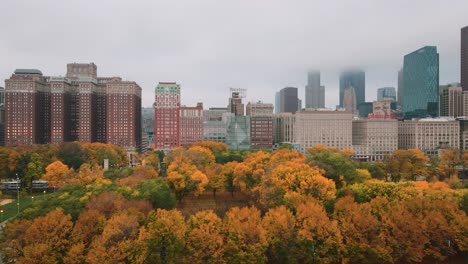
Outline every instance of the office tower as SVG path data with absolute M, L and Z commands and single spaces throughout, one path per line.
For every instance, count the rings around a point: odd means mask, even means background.
M 237 116 L 244 116 L 244 105 L 242 102 L 242 98 L 245 98 L 247 89 L 237 88 L 230 88 L 230 96 L 228 106 L 228 111 L 232 113 Z
M 352 141 L 354 154 L 358 159 L 362 159 L 370 161 L 383 160 L 385 156 L 390 154 L 398 148 L 398 121 L 395 119 L 384 119 L 362 119 L 352 120 Z M 381 101 L 376 103 L 382 103 Z
M 336 111 L 323 109 L 318 110 L 312 109 L 304 109 L 306 110 L 295 114 L 294 135 L 294 143 L 299 144 L 300 149 L 303 153 L 308 148 L 317 145 L 321 145 L 338 148 L 339 149 L 351 148 L 352 144 L 352 113 L 341 110 Z
M 398 127 L 399 132 L 398 133 L 398 149 L 419 149 L 430 155 L 438 155 L 438 149 L 442 146 L 452 148 L 459 148 L 460 132 L 459 122 L 453 118 L 444 117 L 442 118 L 429 118 L 409 120 L 400 121 Z
M 403 106 L 403 111 L 405 119 L 416 117 L 436 116 L 438 113 L 438 105 L 439 73 L 439 55 L 435 46 L 426 46 L 411 53 L 404 56 L 403 81 L 404 91 L 403 95 L 404 99 Z
M 275 107 L 274 105 L 275 114 L 278 114 L 282 112 L 281 109 L 280 92 L 276 92 L 275 95 Z
M 294 141 L 294 131 L 295 115 L 291 113 L 279 113 L 281 114 L 276 114 L 273 118 L 273 134 L 274 138 L 273 139 L 275 144 L 288 143 L 293 143 Z
M 383 87 L 377 89 L 377 101 L 381 101 L 386 100 L 396 101 L 396 92 L 394 87 Z
M 461 29 L 461 85 L 464 91 L 468 91 L 468 26 L 467 26 Z
M 287 87 L 280 90 L 280 111 L 283 112 L 287 112 L 294 113 L 298 110 L 299 106 L 298 91 L 298 89 L 294 87 Z
M 252 103 L 248 102 L 246 109 L 247 116 L 250 116 L 250 140 L 251 144 L 250 148 L 255 149 L 272 149 L 273 141 L 273 104 L 261 103 L 263 102 Z
M 46 79 L 43 75 L 41 71 L 33 69 L 17 69 L 9 79 L 5 80 L 5 136 L 5 146 L 12 146 L 50 143 L 50 88 L 47 83 Z
M 356 97 L 355 91 L 353 86 L 350 86 L 344 90 L 343 101 L 343 108 L 348 112 L 355 113 L 357 112 L 357 108 Z
M 5 102 L 5 91 L 4 87 L 0 87 L 0 146 L 4 146 L 5 144 Z
M 305 108 L 324 108 L 325 106 L 325 87 L 321 86 L 320 79 L 320 71 L 313 71 L 308 73 L 308 82 L 305 88 Z
M 168 150 L 173 149 L 179 146 L 179 119 L 180 97 L 180 85 L 174 82 L 160 82 L 155 89 L 155 123 L 154 127 L 155 137 L 155 149 L 160 150 Z
M 227 116 L 232 115 L 231 113 L 227 111 L 227 108 L 217 107 L 213 107 L 203 111 L 203 140 L 216 141 L 225 143 L 227 135 Z
M 141 87 L 133 81 L 113 81 L 106 83 L 106 132 L 106 143 L 123 147 L 128 152 L 136 152 L 141 150 L 141 138 L 142 134 L 141 125 Z
M 456 117 L 463 116 L 463 95 L 462 88 L 458 85 L 441 85 L 439 89 L 440 111 L 440 117 Z
M 351 70 L 353 71 L 348 71 L 341 73 L 340 78 L 340 107 L 344 107 L 344 93 L 345 89 L 349 87 L 353 87 L 355 92 L 356 100 L 356 105 L 358 105 L 365 102 L 365 72 L 360 70 Z
M 398 99 L 397 97 L 398 104 L 401 108 L 403 105 L 404 99 L 403 94 L 404 96 L 403 76 L 403 68 L 398 71 Z
M 179 110 L 180 129 L 179 134 L 179 142 L 181 146 L 189 146 L 199 141 L 203 140 L 203 103 L 200 102 L 194 107 L 181 106 Z
M 462 151 L 468 150 L 468 118 L 462 118 L 457 121 L 459 121 L 460 131 L 460 145 L 459 149 Z

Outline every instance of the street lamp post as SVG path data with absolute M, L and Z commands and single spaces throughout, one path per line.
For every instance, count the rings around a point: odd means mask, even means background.
M 31 197 L 32 203 L 34 202 L 34 196 Z
M 3 208 L 1 211 L 0 209 L 1 219 L 0 223 L 3 222 L 3 212 L 4 214 Z
M 46 189 L 45 191 L 44 189 L 43 194 L 43 200 L 45 200 Z
M 20 188 L 20 183 L 19 178 L 17 173 L 16 172 L 17 179 L 16 177 L 17 183 L 17 214 L 19 214 L 20 206 L 19 194 Z

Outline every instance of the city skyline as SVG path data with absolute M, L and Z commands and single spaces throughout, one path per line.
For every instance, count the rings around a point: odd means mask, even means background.
M 180 102 L 185 105 L 193 105 L 202 100 L 207 107 L 226 105 L 220 98 L 228 97 L 229 87 L 237 87 L 249 90 L 245 103 L 260 100 L 267 103 L 274 103 L 274 92 L 286 86 L 298 87 L 299 98 L 304 101 L 304 87 L 307 83 L 307 71 L 320 69 L 322 83 L 326 88 L 326 108 L 338 105 L 339 74 L 342 70 L 351 67 L 362 68 L 366 73 L 366 101 L 376 100 L 376 88 L 388 86 L 397 87 L 397 73 L 403 63 L 403 55 L 426 45 L 437 46 L 440 56 L 440 84 L 460 82 L 460 29 L 468 24 L 468 20 L 462 11 L 468 8 L 467 1 L 452 1 L 448 4 L 441 4 L 437 1 L 421 1 L 377 4 L 370 0 L 356 5 L 342 1 L 334 1 L 317 5 L 302 0 L 294 4 L 260 1 L 254 4 L 234 3 L 219 4 L 213 1 L 166 3 L 156 2 L 135 6 L 121 2 L 113 2 L 110 8 L 102 3 L 93 3 L 94 9 L 88 10 L 89 2 L 85 1 L 62 6 L 56 1 L 30 2 L 26 5 L 24 1 L 3 1 L 0 6 L 4 10 L 9 10 L 0 20 L 0 31 L 5 37 L 0 46 L 0 78 L 7 79 L 13 69 L 22 68 L 44 69 L 51 75 L 63 74 L 62 65 L 72 62 L 95 63 L 103 69 L 100 74 L 104 76 L 116 75 L 136 81 L 141 85 L 143 94 L 142 106 L 151 106 L 154 89 L 159 81 L 175 81 L 184 87 Z M 40 33 L 22 34 L 32 23 Z M 184 17 L 183 21 L 168 13 L 160 10 L 171 10 Z M 327 15 L 309 17 L 311 9 Z M 424 7 L 424 12 L 419 12 L 417 22 L 413 18 L 414 13 L 421 10 L 421 3 Z M 443 19 L 433 19 L 433 12 L 438 12 Z M 399 16 L 398 22 L 392 19 L 397 12 Z M 238 19 L 239 12 L 243 14 L 243 20 Z M 113 12 L 102 12 L 106 8 Z

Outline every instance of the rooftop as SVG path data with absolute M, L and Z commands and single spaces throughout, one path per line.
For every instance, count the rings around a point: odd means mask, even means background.
M 14 73 L 17 74 L 33 74 L 42 75 L 42 72 L 40 70 L 34 69 L 16 69 Z

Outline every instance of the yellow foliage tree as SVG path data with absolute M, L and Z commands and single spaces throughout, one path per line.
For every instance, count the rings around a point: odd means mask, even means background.
M 47 166 L 45 170 L 46 170 L 45 174 L 42 175 L 42 179 L 46 180 L 47 181 L 49 186 L 53 186 L 62 187 L 69 183 L 70 181 L 73 177 L 73 170 L 71 169 L 60 161 L 55 161 Z

